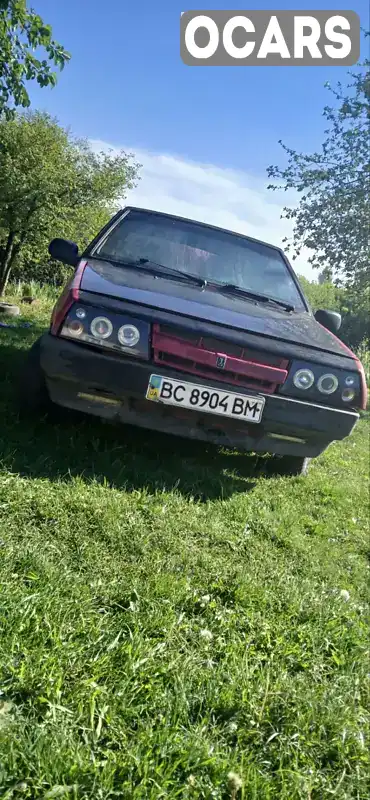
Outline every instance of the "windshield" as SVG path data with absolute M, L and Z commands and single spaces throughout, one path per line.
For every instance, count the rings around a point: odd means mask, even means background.
M 201 226 L 195 223 L 143 211 L 131 210 L 108 235 L 95 251 L 95 255 L 118 261 L 137 261 L 141 259 L 147 259 L 163 266 L 198 276 L 208 282 L 234 284 L 242 289 L 255 292 L 290 303 L 297 308 L 304 308 L 298 289 L 281 254 L 272 247 L 252 241 L 238 235 Z

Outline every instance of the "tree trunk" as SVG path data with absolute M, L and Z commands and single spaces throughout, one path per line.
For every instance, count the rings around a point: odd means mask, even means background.
M 23 232 L 18 231 L 18 242 L 15 241 L 16 235 L 16 231 L 10 231 L 8 237 L 4 252 L 4 256 L 0 262 L 0 297 L 2 297 L 5 291 L 14 262 L 23 245 L 26 240 L 28 233 L 30 221 L 33 215 L 38 209 L 36 201 L 37 198 L 34 198 L 24 221 Z
M 15 233 L 11 231 L 9 233 L 4 251 L 2 262 L 0 265 L 0 297 L 3 296 L 7 285 L 13 263 L 18 251 L 17 247 L 15 243 Z

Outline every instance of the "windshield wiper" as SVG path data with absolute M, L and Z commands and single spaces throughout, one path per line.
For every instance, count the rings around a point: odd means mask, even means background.
M 233 284 L 226 284 L 222 283 L 214 284 L 210 284 L 222 292 L 223 292 L 237 296 L 245 297 L 247 299 L 253 300 L 259 303 L 267 303 L 276 305 L 283 308 L 287 311 L 294 311 L 295 307 L 291 304 L 274 298 L 247 290 Z
M 151 259 L 144 258 L 140 258 L 137 262 L 139 266 L 144 265 L 153 265 L 158 268 L 162 271 L 164 275 L 170 275 L 176 277 L 180 276 L 182 278 L 188 280 L 193 283 L 195 283 L 203 288 L 207 287 L 207 280 L 191 273 L 184 272 L 161 264 Z
M 207 281 L 204 279 L 198 276 L 171 268 L 153 261 L 152 259 L 142 258 L 130 260 L 131 259 L 120 260 L 113 258 L 107 258 L 97 255 L 93 257 L 116 265 L 134 267 L 146 272 L 148 274 L 153 274 L 158 277 L 167 277 L 189 283 L 195 284 L 204 289 L 207 285 Z M 157 269 L 153 270 L 149 265 L 153 265 Z

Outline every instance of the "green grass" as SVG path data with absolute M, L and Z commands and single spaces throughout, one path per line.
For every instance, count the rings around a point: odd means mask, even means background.
M 315 461 L 307 479 L 267 478 L 263 471 L 263 459 L 127 428 L 113 428 L 91 418 L 66 417 L 57 425 L 46 420 L 21 422 L 13 405 L 13 384 L 29 344 L 47 324 L 52 297 L 39 297 L 37 306 L 24 307 L 33 329 L 0 330 L 1 389 L 0 400 L 0 791 L 1 799 L 63 797 L 76 799 L 239 798 L 251 800 L 283 800 L 364 799 L 368 797 L 368 618 L 369 550 L 368 527 L 368 419 L 363 418 L 352 436 Z

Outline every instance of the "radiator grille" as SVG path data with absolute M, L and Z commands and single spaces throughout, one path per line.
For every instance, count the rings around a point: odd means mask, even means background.
M 271 394 L 286 380 L 287 374 L 288 361 L 272 354 L 254 350 L 210 337 L 180 330 L 171 326 L 155 324 L 153 328 L 153 339 L 152 344 L 155 363 L 181 370 L 183 372 L 262 391 Z

